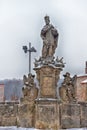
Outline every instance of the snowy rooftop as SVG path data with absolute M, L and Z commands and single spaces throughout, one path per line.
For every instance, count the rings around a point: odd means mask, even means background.
M 87 76 L 87 74 L 80 74 L 78 75 L 77 73 L 77 77 L 82 77 Z
M 87 83 L 87 78 L 86 80 L 84 80 L 80 83 Z

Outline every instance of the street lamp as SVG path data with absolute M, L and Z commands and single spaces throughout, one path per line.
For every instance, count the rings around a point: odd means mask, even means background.
M 31 52 L 36 52 L 36 49 L 33 47 L 31 47 L 31 43 L 29 43 L 29 50 L 27 46 L 23 46 L 22 49 L 23 49 L 25 53 L 29 52 L 29 73 L 31 73 Z

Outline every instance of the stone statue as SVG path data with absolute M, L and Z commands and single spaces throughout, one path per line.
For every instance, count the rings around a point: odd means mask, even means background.
M 23 94 L 24 98 L 30 100 L 28 101 L 33 100 L 36 98 L 37 98 L 38 94 L 38 89 L 36 88 L 36 84 L 34 82 L 34 78 L 35 76 L 31 74 L 28 74 L 28 76 L 24 75 L 23 77 L 24 87 L 22 89 Z
M 50 25 L 50 20 L 49 16 L 46 16 L 44 17 L 46 25 L 42 28 L 41 33 L 41 37 L 43 41 L 42 56 L 42 58 L 52 57 L 54 55 L 55 51 L 56 47 L 57 49 L 58 35 L 59 35 L 57 31 L 51 23 Z
M 70 77 L 70 73 L 68 72 L 67 71 L 65 75 L 62 76 L 64 76 L 64 80 L 62 84 L 61 91 L 63 87 L 64 91 L 63 89 L 63 95 L 61 93 L 61 96 L 64 96 L 66 97 L 63 97 L 63 101 L 64 100 L 68 102 L 72 102 L 76 101 L 75 96 L 75 84 L 77 76 L 76 75 L 72 78 Z

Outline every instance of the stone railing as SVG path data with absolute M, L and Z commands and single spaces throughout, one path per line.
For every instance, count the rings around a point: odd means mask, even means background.
M 0 102 L 0 126 L 14 126 L 29 127 L 29 128 L 31 127 L 35 127 L 36 118 L 36 114 L 35 112 L 36 106 L 35 102 L 23 104 L 19 104 L 18 102 L 10 102 L 6 103 L 2 102 L 1 104 Z M 67 103 L 58 103 L 59 110 L 58 108 L 59 114 L 58 113 L 59 118 L 58 116 L 59 122 L 59 124 L 58 124 L 61 129 L 70 128 L 78 128 L 87 127 L 87 103 L 83 102 L 78 103 L 73 104 Z

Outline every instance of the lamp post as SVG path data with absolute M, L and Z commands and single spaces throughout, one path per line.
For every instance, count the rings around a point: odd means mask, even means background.
M 31 43 L 29 43 L 29 50 L 27 46 L 23 46 L 22 49 L 23 49 L 25 53 L 29 52 L 29 73 L 31 73 L 31 54 L 32 52 L 36 52 L 36 49 L 33 47 L 31 47 Z

